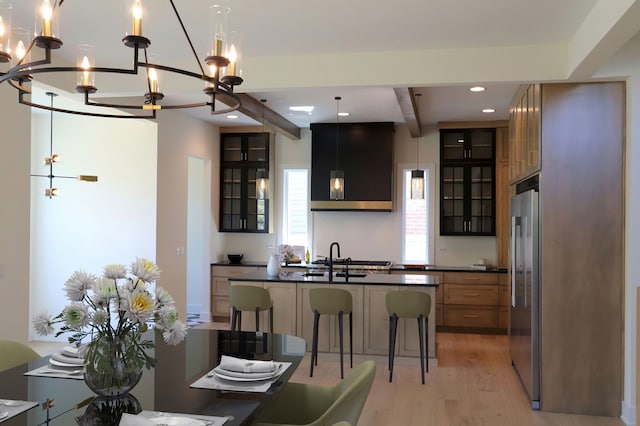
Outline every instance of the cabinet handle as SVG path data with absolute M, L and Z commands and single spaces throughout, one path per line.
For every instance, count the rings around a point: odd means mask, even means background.
M 465 318 L 479 318 L 479 315 L 474 315 L 466 314 L 462 316 Z
M 477 297 L 480 295 L 476 293 L 465 293 L 467 294 L 463 294 L 463 296 L 473 297 Z

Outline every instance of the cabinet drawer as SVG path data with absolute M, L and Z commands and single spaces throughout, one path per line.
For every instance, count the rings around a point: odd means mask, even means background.
M 211 266 L 211 273 L 212 277 L 229 277 L 236 276 L 247 273 L 260 271 L 262 267 L 256 266 Z
M 444 282 L 448 284 L 474 284 L 485 285 L 490 284 L 494 285 L 498 284 L 498 273 L 475 273 L 453 272 L 448 272 L 444 274 Z
M 498 305 L 498 287 L 489 285 L 468 285 L 446 284 L 445 287 L 444 304 L 451 304 L 474 305 Z
M 436 300 L 435 302 L 440 304 L 444 303 L 444 286 L 445 285 L 441 284 L 437 287 L 436 292 Z
M 228 296 L 229 294 L 229 290 L 230 282 L 225 278 L 221 279 L 217 277 L 214 282 L 213 294 L 215 295 Z
M 498 325 L 498 309 L 494 307 L 477 307 L 453 306 L 445 305 L 444 316 L 444 321 L 446 326 L 463 327 L 475 327 L 496 328 Z
M 500 307 L 499 310 L 499 328 L 508 329 L 509 327 L 509 308 L 507 307 Z
M 443 304 L 437 302 L 436 307 L 436 326 L 440 326 L 444 324 L 444 309 Z
M 212 316 L 217 317 L 223 317 L 230 318 L 231 308 L 230 301 L 228 297 L 216 296 L 212 296 Z
M 511 301 L 510 298 L 510 287 L 499 286 L 499 305 L 502 307 L 507 307 L 509 306 Z

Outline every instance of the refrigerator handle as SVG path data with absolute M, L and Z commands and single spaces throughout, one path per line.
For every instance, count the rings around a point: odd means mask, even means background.
M 511 216 L 511 303 L 512 307 L 516 308 L 516 296 L 515 287 L 517 270 L 516 267 L 516 251 L 517 229 L 518 225 L 520 221 L 520 218 L 515 216 Z

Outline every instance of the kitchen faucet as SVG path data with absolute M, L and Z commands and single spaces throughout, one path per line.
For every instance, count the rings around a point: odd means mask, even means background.
M 341 256 L 340 251 L 340 246 L 338 242 L 332 242 L 330 246 L 329 257 L 329 263 L 328 280 L 331 282 L 333 279 L 333 250 L 334 244 L 337 248 L 337 256 L 339 257 Z

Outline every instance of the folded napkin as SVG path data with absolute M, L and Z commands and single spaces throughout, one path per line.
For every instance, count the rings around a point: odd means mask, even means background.
M 197 416 L 197 418 L 190 418 L 189 415 L 180 415 L 174 416 L 165 414 L 158 417 L 158 413 L 144 411 L 138 415 L 123 413 L 120 421 L 119 426 L 147 426 L 164 424 L 169 425 L 199 426 L 206 425 L 221 426 L 229 419 L 226 417 L 204 416 Z
M 60 352 L 56 352 L 51 355 L 51 359 L 58 361 L 63 363 L 76 365 L 80 366 L 84 365 L 84 359 L 82 358 L 68 356 Z
M 274 372 L 278 365 L 273 361 L 247 360 L 224 355 L 223 354 L 219 365 L 221 369 L 229 371 L 248 373 L 257 373 Z

